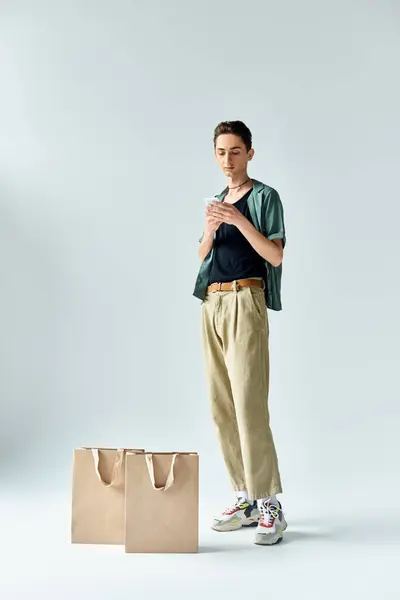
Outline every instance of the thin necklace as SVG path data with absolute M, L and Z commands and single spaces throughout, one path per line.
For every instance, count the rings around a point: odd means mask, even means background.
M 229 187 L 228 185 L 228 189 L 230 190 L 237 189 L 243 186 L 244 185 L 249 181 L 250 181 L 250 178 L 247 179 L 247 180 L 238 186 L 233 187 Z

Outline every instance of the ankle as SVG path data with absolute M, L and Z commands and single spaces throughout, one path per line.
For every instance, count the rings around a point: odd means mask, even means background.
M 248 501 L 248 494 L 247 490 L 238 490 L 240 491 L 235 491 L 235 493 L 237 500 L 243 499 L 247 501 Z
M 271 496 L 259 499 L 257 501 L 258 506 L 260 507 L 265 505 L 265 503 L 270 503 L 276 506 L 280 506 L 279 505 L 276 495 L 272 495 L 274 496 Z

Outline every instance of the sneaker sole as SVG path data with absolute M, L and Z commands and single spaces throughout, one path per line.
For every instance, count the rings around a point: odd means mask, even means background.
M 283 537 L 280 533 L 279 535 L 275 536 L 269 541 L 267 542 L 259 540 L 255 540 L 254 543 L 254 544 L 264 546 L 270 546 L 275 545 L 283 541 Z
M 257 527 L 258 525 L 258 520 L 253 522 L 244 524 L 239 523 L 230 525 L 212 525 L 212 527 L 211 527 L 214 531 L 221 532 L 227 532 L 236 531 L 242 528 L 248 528 Z

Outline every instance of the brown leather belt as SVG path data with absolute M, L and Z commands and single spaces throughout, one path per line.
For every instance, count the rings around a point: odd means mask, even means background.
M 236 281 L 236 289 L 238 290 L 245 287 L 257 287 L 262 288 L 264 284 L 263 280 L 255 279 L 240 279 Z M 234 291 L 234 282 L 229 282 L 225 283 L 214 283 L 207 287 L 207 292 L 228 291 Z

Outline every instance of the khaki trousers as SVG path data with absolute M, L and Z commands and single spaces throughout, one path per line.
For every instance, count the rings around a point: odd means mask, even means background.
M 254 286 L 233 291 L 208 293 L 202 305 L 202 342 L 212 413 L 226 465 L 234 491 L 246 490 L 251 501 L 282 492 L 277 456 L 271 431 L 268 406 L 269 376 L 269 325 L 263 290 Z

